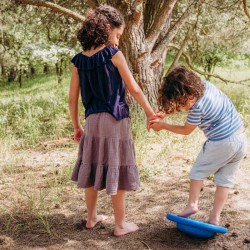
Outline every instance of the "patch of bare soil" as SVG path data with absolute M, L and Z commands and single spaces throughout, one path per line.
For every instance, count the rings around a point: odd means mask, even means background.
M 177 230 L 175 224 L 165 218 L 166 213 L 178 213 L 186 204 L 188 198 L 190 159 L 180 152 L 165 161 L 160 168 L 160 173 L 146 180 L 142 180 L 140 190 L 127 194 L 127 220 L 137 223 L 140 229 L 138 232 L 121 237 L 113 237 L 113 213 L 110 199 L 103 190 L 99 193 L 98 212 L 109 215 L 109 219 L 92 230 L 84 229 L 82 221 L 86 215 L 84 191 L 76 188 L 74 184 L 64 178 L 57 178 L 62 185 L 55 185 L 53 176 L 59 176 L 61 170 L 70 172 L 76 155 L 76 147 L 49 149 L 42 151 L 31 151 L 19 152 L 20 156 L 16 166 L 16 171 L 4 172 L 0 185 L 0 249 L 90 249 L 105 249 L 109 250 L 116 249 L 142 250 L 147 249 L 196 249 L 208 250 L 217 249 L 229 250 L 242 249 L 250 249 L 250 180 L 250 153 L 244 160 L 238 175 L 238 184 L 231 191 L 225 208 L 222 214 L 221 225 L 228 227 L 228 233 L 205 240 L 190 237 Z M 39 190 L 56 188 L 57 192 L 61 192 L 61 199 L 53 201 L 53 206 L 48 210 L 42 208 L 38 209 L 32 197 L 28 195 L 25 203 L 20 197 L 21 186 L 25 189 L 32 190 L 32 186 Z M 200 199 L 200 211 L 193 217 L 202 220 L 206 220 L 212 207 L 215 188 L 211 180 L 207 180 Z M 150 151 L 147 157 L 152 157 Z

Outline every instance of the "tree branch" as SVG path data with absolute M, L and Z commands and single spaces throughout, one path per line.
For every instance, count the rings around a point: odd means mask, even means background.
M 175 56 L 174 60 L 169 68 L 167 72 L 167 74 L 178 64 L 179 60 L 182 55 L 183 52 L 190 37 L 191 33 L 193 29 L 193 25 L 191 28 L 190 26 L 187 32 L 184 40 L 179 50 L 178 51 L 177 55 Z
M 250 21 L 250 14 L 248 10 L 247 0 L 243 0 L 244 11 L 246 15 L 249 19 Z
M 153 51 L 153 57 L 154 57 L 160 54 L 164 49 L 173 39 L 176 35 L 178 31 L 182 28 L 190 16 L 197 5 L 197 4 L 201 4 L 202 1 L 196 1 L 198 0 L 194 1 L 188 6 L 186 10 L 175 24 L 163 38 L 159 43 L 154 46 Z
M 48 1 L 44 1 L 26 0 L 16 0 L 14 1 L 29 5 L 45 7 L 50 9 L 55 12 L 63 14 L 76 20 L 76 21 L 83 22 L 85 19 L 85 17 L 74 12 L 68 9 L 54 3 Z
M 155 15 L 153 22 L 150 26 L 146 32 L 146 41 L 152 49 L 160 34 L 165 24 L 170 17 L 172 13 L 174 7 L 177 1 L 178 0 L 172 0 L 168 1 L 165 1 L 159 11 L 155 10 L 156 13 L 157 11 L 157 18 Z M 149 4 L 150 6 L 147 8 L 153 7 L 151 1 Z
M 216 74 L 212 74 L 210 73 L 204 72 L 198 69 L 192 65 L 191 60 L 188 55 L 183 52 L 182 51 L 182 56 L 183 56 L 186 62 L 189 67 L 189 68 L 198 73 L 202 75 L 214 77 L 219 79 L 227 84 L 228 83 L 237 83 L 250 87 L 250 85 L 246 84 L 242 84 L 245 82 L 250 81 L 250 79 L 247 79 L 239 81 L 232 81 L 224 78 Z M 172 44 L 169 44 L 168 47 L 173 48 L 179 51 L 180 49 L 180 48 Z

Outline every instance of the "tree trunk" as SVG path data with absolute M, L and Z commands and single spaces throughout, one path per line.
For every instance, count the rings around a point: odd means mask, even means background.
M 49 65 L 46 63 L 45 62 L 43 69 L 43 73 L 48 74 L 49 72 Z
M 161 34 L 163 27 L 167 30 L 171 16 L 171 11 L 173 8 L 176 0 L 169 0 L 167 5 L 164 1 L 160 0 L 153 4 L 150 0 L 146 2 L 151 3 L 146 6 L 142 1 L 134 1 L 130 7 L 125 1 L 118 1 L 120 4 L 116 4 L 117 1 L 107 1 L 107 3 L 115 7 L 121 11 L 125 18 L 126 27 L 121 42 L 120 47 L 126 58 L 129 66 L 137 83 L 138 83 L 149 100 L 151 104 L 156 104 L 156 98 L 159 84 L 161 83 L 164 69 L 164 64 L 166 57 L 166 47 L 168 46 L 157 47 L 159 53 L 155 54 L 154 48 L 158 38 Z M 160 19 L 159 17 L 153 20 L 145 18 L 145 15 L 156 15 L 157 11 L 163 12 L 167 15 Z M 156 27 L 158 27 L 158 31 L 155 31 Z
M 35 70 L 34 66 L 30 65 L 30 77 L 32 78 L 35 74 L 36 70 Z
M 21 69 L 19 69 L 18 76 L 19 87 L 22 88 L 22 78 L 23 70 Z
M 1 67 L 1 74 L 2 76 L 6 76 L 7 74 L 6 68 L 4 64 L 2 62 Z
M 123 39 L 121 43 L 121 49 L 125 56 L 135 79 L 142 89 L 145 94 L 150 100 L 149 101 L 154 104 L 156 93 L 157 93 L 158 85 L 161 81 L 163 70 L 163 63 L 165 60 L 164 52 L 155 60 L 150 53 L 147 52 L 147 45 L 145 40 L 145 36 L 143 30 L 143 26 L 141 23 L 139 26 L 135 24 L 136 25 L 128 25 L 123 36 L 127 39 Z
M 16 71 L 14 68 L 11 68 L 9 73 L 8 76 L 8 82 L 13 82 L 15 80 L 17 72 Z
M 58 81 L 58 84 L 61 84 L 62 83 L 63 75 L 63 64 L 64 60 L 62 59 L 61 59 L 55 64 L 56 68 L 56 72 Z

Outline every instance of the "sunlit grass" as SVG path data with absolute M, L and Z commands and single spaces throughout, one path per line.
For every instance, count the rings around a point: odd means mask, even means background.
M 62 85 L 58 85 L 54 77 L 51 76 L 47 78 L 42 77 L 42 81 L 40 78 L 33 80 L 36 84 L 30 82 L 24 83 L 22 89 L 7 86 L 5 90 L 2 86 L 2 90 L 0 94 L 0 139 L 4 141 L 9 140 L 15 141 L 15 148 L 29 146 L 33 146 L 45 139 L 54 139 L 70 135 L 70 131 L 71 125 L 69 117 L 68 106 L 67 102 L 68 94 L 69 77 L 66 78 Z M 27 87 L 28 84 L 31 87 Z

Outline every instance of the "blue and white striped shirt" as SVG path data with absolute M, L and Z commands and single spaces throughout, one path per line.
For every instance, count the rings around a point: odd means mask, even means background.
M 187 119 L 187 123 L 198 126 L 204 133 L 207 138 L 212 141 L 217 141 L 222 140 L 230 136 L 243 126 L 243 123 L 237 111 L 232 103 L 227 96 L 223 93 L 211 83 L 207 81 L 201 82 L 205 85 L 205 89 L 204 94 L 195 104 L 190 110 Z

